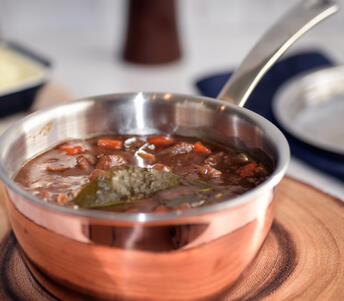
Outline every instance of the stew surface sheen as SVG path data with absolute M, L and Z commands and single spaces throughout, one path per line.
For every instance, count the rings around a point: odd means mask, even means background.
M 122 166 L 134 165 L 139 167 L 152 168 L 173 173 L 188 179 L 205 181 L 210 184 L 212 188 L 202 189 L 191 186 L 180 186 L 158 192 L 152 196 L 138 201 L 119 205 L 100 208 L 102 210 L 109 210 L 123 212 L 149 212 L 164 213 L 173 210 L 184 210 L 216 203 L 239 195 L 263 182 L 270 174 L 267 168 L 244 153 L 225 146 L 191 137 L 171 136 L 167 135 L 149 136 L 104 135 L 88 139 L 67 141 L 51 149 L 28 161 L 18 172 L 14 179 L 22 188 L 48 202 L 55 202 L 61 205 L 79 208 L 73 202 L 74 198 L 83 187 L 106 171 Z

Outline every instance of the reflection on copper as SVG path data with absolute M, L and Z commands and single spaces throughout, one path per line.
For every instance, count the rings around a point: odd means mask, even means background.
M 171 93 L 166 93 L 163 97 L 163 99 L 167 101 L 171 99 L 172 95 Z
M 272 190 L 268 189 L 257 198 L 239 206 L 216 212 L 208 213 L 198 216 L 189 216 L 177 217 L 168 223 L 158 222 L 150 225 L 145 223 L 135 223 L 125 226 L 119 221 L 113 221 L 69 215 L 43 207 L 38 207 L 29 201 L 25 203 L 31 213 L 37 210 L 37 215 L 32 217 L 46 226 L 41 226 L 21 213 L 23 207 L 19 206 L 20 200 L 15 193 L 11 193 L 12 199 L 7 199 L 6 203 L 14 232 L 20 245 L 34 267 L 40 270 L 45 275 L 65 287 L 86 294 L 92 298 L 104 298 L 119 300 L 195 300 L 214 299 L 219 292 L 229 287 L 242 273 L 252 260 L 261 246 L 271 226 L 273 215 Z M 71 233 L 57 233 L 52 229 L 67 222 L 72 218 L 76 224 L 69 223 Z M 78 228 L 87 239 L 80 240 L 80 235 L 74 237 L 73 228 Z

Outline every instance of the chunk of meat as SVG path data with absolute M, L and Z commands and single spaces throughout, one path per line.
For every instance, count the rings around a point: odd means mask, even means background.
M 84 154 L 83 153 L 83 157 L 85 157 L 85 158 L 90 165 L 95 165 L 97 161 L 96 157 L 95 156 L 95 155 L 88 153 Z
M 49 164 L 47 167 L 48 172 L 49 171 L 56 172 L 60 172 L 65 171 L 71 168 L 72 167 L 60 162 L 56 162 L 56 163 Z
M 200 173 L 199 171 L 201 167 L 200 165 L 192 163 L 192 164 L 181 165 L 177 165 L 173 168 L 173 172 L 178 175 L 189 179 L 199 179 L 200 177 Z
M 220 177 L 222 174 L 222 172 L 214 168 L 209 165 L 206 164 L 202 166 L 201 165 L 200 170 L 201 174 L 206 175 L 210 177 Z
M 185 142 L 181 142 L 169 147 L 164 149 L 159 152 L 159 155 L 171 154 L 172 155 L 184 154 L 188 153 L 192 151 L 194 147 L 193 144 Z
M 223 152 L 219 152 L 208 156 L 204 161 L 205 164 L 212 166 L 216 166 L 222 162 L 224 154 Z
M 100 157 L 96 165 L 96 167 L 97 169 L 108 170 L 116 167 L 123 166 L 128 164 L 128 162 L 123 156 L 115 154 L 108 154 Z
M 89 162 L 86 157 L 82 156 L 78 156 L 80 157 L 77 157 L 76 162 L 77 160 L 77 165 L 80 169 L 84 171 L 89 172 L 90 168 L 90 166 Z
M 209 179 L 215 179 L 220 180 L 222 177 L 222 173 L 221 171 L 214 168 L 209 165 L 205 164 L 199 168 L 200 173 L 204 176 Z
M 166 172 L 170 172 L 173 170 L 170 167 L 161 163 L 157 163 L 153 165 L 152 168 L 159 170 L 166 171 Z

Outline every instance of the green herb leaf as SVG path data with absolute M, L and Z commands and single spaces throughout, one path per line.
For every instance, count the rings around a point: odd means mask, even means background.
M 155 193 L 159 191 L 182 185 L 189 185 L 193 184 L 190 181 L 172 173 L 153 169 L 142 168 L 135 166 L 124 166 L 109 171 L 99 176 L 84 187 L 73 200 L 75 204 L 82 208 L 98 208 L 131 203 L 151 196 Z M 204 186 L 203 181 L 201 186 Z

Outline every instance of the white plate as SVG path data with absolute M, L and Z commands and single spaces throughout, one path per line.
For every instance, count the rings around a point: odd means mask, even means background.
M 285 83 L 277 92 L 272 104 L 273 113 L 276 119 L 290 134 L 307 143 L 316 147 L 339 154 L 344 155 L 344 66 L 326 68 L 298 76 Z

